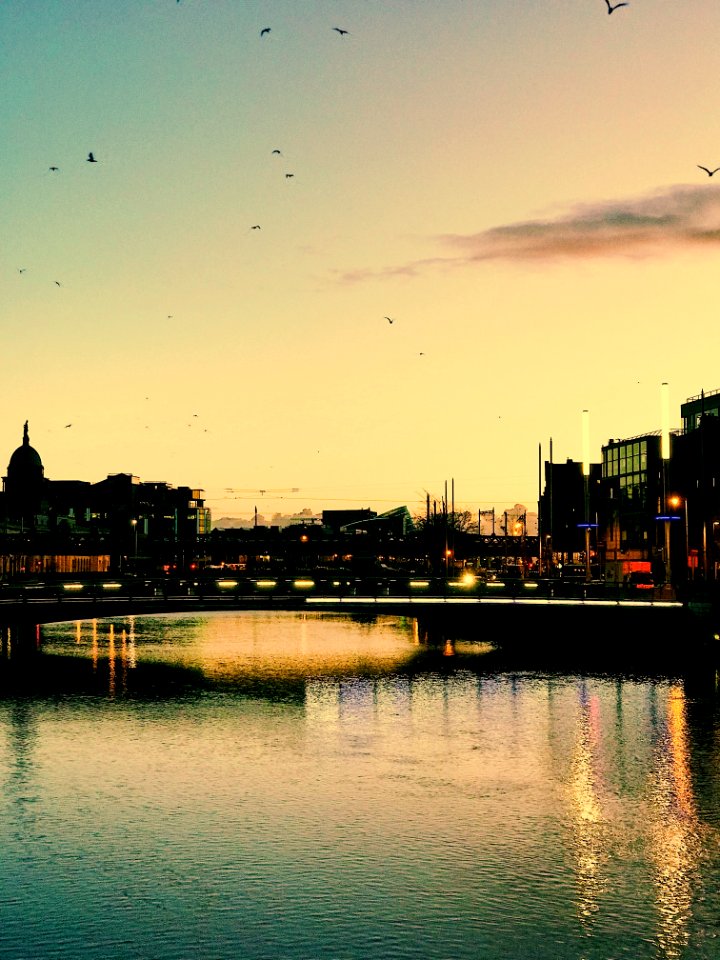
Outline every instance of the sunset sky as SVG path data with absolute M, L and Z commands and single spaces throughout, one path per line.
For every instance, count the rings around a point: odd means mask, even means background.
M 476 510 L 538 500 L 538 443 L 557 460 L 582 458 L 582 409 L 589 409 L 592 459 L 609 438 L 632 436 L 661 427 L 661 382 L 668 382 L 673 427 L 684 399 L 720 387 L 717 358 L 720 242 L 720 180 L 697 168 L 720 166 L 720 114 L 714 89 L 720 42 L 720 5 L 709 1 L 632 0 L 609 17 L 605 0 L 97 0 L 5 0 L 0 6 L 0 315 L 4 358 L 0 380 L 0 468 L 3 473 L 27 419 L 48 478 L 98 480 L 113 472 L 203 487 L 214 517 L 348 506 L 419 510 L 454 477 L 457 505 Z

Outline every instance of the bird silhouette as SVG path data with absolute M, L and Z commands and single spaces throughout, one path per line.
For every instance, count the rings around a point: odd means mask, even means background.
M 57 280 L 53 282 L 59 287 L 63 285 L 58 281 Z
M 280 149 L 276 149 L 278 148 L 272 150 L 272 154 L 281 156 L 282 154 L 280 150 Z
M 260 37 L 262 37 L 270 33 L 271 31 L 271 27 L 267 27 L 260 30 Z
M 387 316 L 385 316 L 385 319 L 391 324 L 393 324 L 395 320 Z
M 66 429 L 72 427 L 72 423 L 67 423 L 64 428 Z
M 608 8 L 608 15 L 612 14 L 617 8 L 629 5 L 629 3 L 624 1 L 613 5 L 610 4 L 610 0 L 605 0 Z
M 262 226 L 258 225 L 254 225 L 249 229 L 256 230 L 260 230 Z
M 59 172 L 59 167 L 55 166 L 50 166 L 49 169 L 49 171 L 54 172 Z
M 26 272 L 26 268 L 18 268 L 18 272 L 21 274 L 25 272 Z
M 341 36 L 346 35 L 350 32 L 347 30 L 336 27 L 331 28 Z
M 286 173 L 285 176 L 285 178 L 293 178 L 295 174 L 291 173 Z
M 720 167 L 711 170 L 701 165 L 697 165 L 700 169 L 704 171 L 711 177 L 719 170 L 720 170 Z
M 89 152 L 87 159 L 86 157 L 87 162 L 91 162 L 93 163 L 98 162 L 94 156 L 93 152 Z

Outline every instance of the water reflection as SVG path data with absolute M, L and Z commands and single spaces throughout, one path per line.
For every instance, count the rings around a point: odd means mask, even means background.
M 490 645 L 469 637 L 428 636 L 414 621 L 386 618 L 358 621 L 321 615 L 222 614 L 197 617 L 145 617 L 44 626 L 40 636 L 3 634 L 0 712 L 1 845 L 0 902 L 14 904 L 3 938 L 6 957 L 195 957 L 199 958 L 338 957 L 508 960 L 515 957 L 650 960 L 714 960 L 720 869 L 720 728 L 714 670 L 707 682 L 675 677 L 586 676 L 503 664 Z M 76 902 L 77 889 L 106 916 L 102 931 Z M 127 943 L 117 943 L 109 931 L 127 931 Z
M 574 834 L 573 850 L 575 859 L 579 892 L 578 912 L 581 923 L 587 924 L 598 911 L 600 898 L 607 887 L 607 876 L 604 868 L 607 857 L 607 835 L 600 797 L 599 770 L 600 729 L 599 698 L 597 694 L 590 695 L 586 681 L 582 681 L 578 689 L 579 711 L 575 745 L 570 768 L 569 786 Z
M 653 816 L 650 832 L 651 848 L 659 923 L 657 938 L 661 957 L 678 958 L 688 942 L 693 899 L 693 888 L 697 881 L 702 851 L 690 770 L 684 692 L 681 685 L 673 685 L 667 690 L 666 715 L 655 746 L 655 765 L 650 777 L 650 803 Z

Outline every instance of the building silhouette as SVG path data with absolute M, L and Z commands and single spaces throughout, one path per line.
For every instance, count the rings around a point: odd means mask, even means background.
M 51 480 L 46 478 L 40 454 L 30 444 L 28 422 L 24 423 L 22 443 L 11 455 L 0 496 L 0 574 L 139 573 L 152 570 L 187 570 L 204 557 L 204 544 L 210 531 L 211 512 L 205 507 L 202 490 L 160 482 L 144 482 L 130 474 L 114 474 L 97 483 L 78 480 Z
M 683 428 L 669 433 L 669 457 L 663 458 L 661 430 L 623 439 L 610 439 L 602 448 L 602 463 L 591 465 L 587 497 L 581 463 L 570 461 L 561 465 L 545 462 L 545 486 L 540 500 L 545 572 L 551 572 L 558 562 L 581 564 L 585 562 L 581 523 L 592 523 L 591 559 L 606 580 L 621 583 L 637 571 L 652 574 L 656 584 L 672 581 L 676 587 L 696 581 L 716 581 L 720 573 L 720 390 L 690 398 L 680 406 Z

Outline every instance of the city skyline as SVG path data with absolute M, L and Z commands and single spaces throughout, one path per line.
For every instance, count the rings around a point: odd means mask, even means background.
M 82 2 L 69 9 L 40 0 L 0 8 L 4 130 L 2 207 L 7 239 L 0 254 L 0 290 L 5 338 L 15 356 L 3 371 L 1 444 L 10 455 L 26 418 L 50 478 L 98 480 L 114 471 L 203 488 L 216 517 L 347 504 L 381 509 L 405 502 L 414 513 L 454 477 L 459 507 L 537 502 L 539 444 L 558 461 L 581 456 L 581 410 L 590 410 L 592 460 L 609 437 L 637 435 L 660 428 L 660 384 L 668 382 L 673 427 L 684 399 L 717 387 L 713 358 L 715 300 L 712 269 L 720 232 L 717 122 L 698 92 L 712 73 L 720 12 L 706 1 L 691 8 L 633 3 L 609 16 L 602 0 L 512 12 L 505 4 L 298 2 Z

